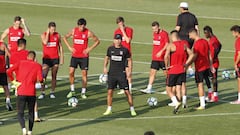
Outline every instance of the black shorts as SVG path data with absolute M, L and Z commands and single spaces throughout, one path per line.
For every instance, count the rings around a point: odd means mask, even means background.
M 89 58 L 79 58 L 73 57 L 71 58 L 70 67 L 77 68 L 79 64 L 80 69 L 83 70 L 88 70 Z
M 128 81 L 126 75 L 126 73 L 123 73 L 119 75 L 108 75 L 108 89 L 115 89 L 117 86 L 118 85 L 120 89 L 129 90 L 129 86 Z
M 165 64 L 164 61 L 154 61 L 154 59 L 151 63 L 151 69 L 154 69 L 159 70 L 161 67 L 162 70 L 166 70 Z
M 212 73 L 209 69 L 209 77 L 212 78 L 217 78 L 218 74 L 218 68 L 215 68 L 216 72 L 214 73 Z
M 1 86 L 5 86 L 8 85 L 7 76 L 7 74 L 5 73 L 0 73 L 0 84 Z
M 203 81 L 205 77 L 209 77 L 210 71 L 211 70 L 207 69 L 206 70 L 198 72 L 196 70 L 195 75 L 195 81 L 196 83 L 200 83 L 203 82 Z
M 166 79 L 166 84 L 168 87 L 172 87 L 178 85 L 183 85 L 181 84 L 186 82 L 186 73 L 182 73 L 180 74 L 169 74 Z
M 59 65 L 59 58 L 55 59 L 49 59 L 43 58 L 42 60 L 43 64 L 45 64 L 49 66 L 49 67 L 53 67 L 55 65 Z

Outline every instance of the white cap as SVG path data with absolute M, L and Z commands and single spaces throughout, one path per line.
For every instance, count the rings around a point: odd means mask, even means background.
M 179 8 L 188 8 L 188 3 L 186 2 L 181 2 L 179 6 Z

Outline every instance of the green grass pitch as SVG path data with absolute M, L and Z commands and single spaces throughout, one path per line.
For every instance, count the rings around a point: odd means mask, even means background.
M 169 31 L 175 28 L 176 21 L 176 17 L 179 12 L 178 6 L 181 0 L 124 0 L 120 1 L 106 0 L 59 0 L 55 1 L 49 0 L 12 0 L 4 1 L 0 0 L 0 9 L 1 19 L 0 32 L 12 25 L 14 16 L 19 15 L 24 17 L 33 35 L 27 38 L 27 49 L 38 51 L 38 61 L 41 62 L 41 47 L 40 34 L 46 30 L 49 21 L 55 21 L 57 24 L 57 30 L 62 35 L 66 34 L 72 28 L 76 26 L 77 19 L 83 17 L 87 19 L 87 26 L 101 39 L 101 43 L 96 49 L 91 52 L 90 62 L 88 90 L 87 94 L 89 98 L 85 100 L 79 99 L 79 103 L 77 108 L 72 108 L 67 106 L 67 100 L 66 96 L 69 90 L 68 71 L 70 56 L 69 51 L 63 42 L 65 57 L 65 63 L 59 70 L 56 92 L 56 99 L 49 99 L 49 87 L 46 91 L 48 96 L 43 100 L 38 100 L 40 117 L 47 120 L 40 123 L 35 123 L 33 131 L 33 135 L 138 135 L 142 135 L 147 130 L 152 130 L 158 135 L 207 135 L 211 134 L 218 135 L 235 134 L 240 134 L 238 128 L 240 112 L 238 105 L 231 105 L 227 102 L 237 99 L 237 87 L 236 80 L 232 78 L 226 81 L 221 79 L 221 72 L 219 72 L 219 91 L 220 103 L 208 104 L 206 110 L 202 111 L 195 111 L 193 108 L 198 104 L 197 89 L 193 79 L 188 79 L 187 85 L 189 97 L 187 109 L 180 109 L 180 114 L 176 115 L 171 114 L 173 108 L 166 106 L 170 99 L 165 95 L 156 94 L 146 95 L 142 94 L 138 90 L 145 88 L 148 82 L 148 75 L 151 57 L 151 45 L 152 39 L 151 22 L 156 20 L 159 21 L 162 28 Z M 134 36 L 132 45 L 134 65 L 133 72 L 133 93 L 135 106 L 138 116 L 131 119 L 128 105 L 125 96 L 114 94 L 113 107 L 113 113 L 110 117 L 102 115 L 106 108 L 106 86 L 102 85 L 98 83 L 98 77 L 103 69 L 103 59 L 105 55 L 107 47 L 112 43 L 113 32 L 116 27 L 115 20 L 116 16 L 122 16 L 126 19 L 126 24 L 134 28 Z M 205 25 L 209 25 L 213 27 L 214 32 L 223 44 L 223 49 L 220 55 L 221 69 L 228 69 L 233 70 L 233 54 L 234 40 L 229 29 L 233 24 L 239 24 L 240 18 L 239 6 L 240 1 L 234 0 L 221 1 L 217 0 L 186 0 L 190 6 L 190 11 L 194 13 L 198 18 L 201 31 Z M 14 111 L 10 112 L 6 111 L 5 107 L 4 94 L 0 95 L 0 121 L 3 121 L 3 125 L 0 125 L 0 134 L 16 135 L 21 134 L 20 126 L 16 118 L 16 97 L 12 96 L 12 102 L 14 106 Z M 157 75 L 153 88 L 158 91 L 163 91 L 165 82 L 161 70 Z M 151 108 L 145 103 L 150 96 L 157 97 L 159 102 L 157 107 Z M 80 69 L 74 74 L 77 75 L 75 83 L 79 98 L 79 92 L 81 88 L 81 84 Z M 50 86 L 50 79 L 47 79 L 48 86 Z

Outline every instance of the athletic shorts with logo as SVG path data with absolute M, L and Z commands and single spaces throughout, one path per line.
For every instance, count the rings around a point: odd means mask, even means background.
M 84 58 L 79 58 L 73 57 L 71 58 L 70 67 L 77 68 L 79 66 L 81 70 L 88 70 L 89 60 L 89 58 L 88 57 Z
M 55 65 L 59 65 L 59 58 L 55 59 L 49 59 L 43 58 L 42 60 L 44 65 L 45 64 L 49 66 L 49 67 L 53 67 Z
M 181 73 L 179 74 L 168 74 L 166 80 L 166 84 L 168 87 L 172 87 L 178 85 L 183 85 L 181 84 L 186 82 L 186 73 Z
M 126 74 L 124 71 L 123 73 L 119 74 L 113 74 L 115 75 L 108 74 L 108 89 L 115 89 L 117 86 L 118 85 L 120 89 L 129 90 L 129 86 Z
M 151 69 L 159 70 L 161 67 L 162 70 L 166 70 L 164 61 L 152 61 L 151 64 Z
M 195 82 L 198 83 L 202 83 L 205 77 L 209 77 L 210 75 L 210 69 L 205 69 L 207 70 L 199 71 L 200 72 L 196 71 L 195 74 Z

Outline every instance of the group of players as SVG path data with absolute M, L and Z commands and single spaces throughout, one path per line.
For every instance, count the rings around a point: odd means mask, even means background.
M 199 94 L 200 106 L 195 109 L 200 110 L 205 109 L 205 95 L 203 81 L 205 80 L 208 87 L 208 100 L 211 102 L 218 102 L 218 92 L 217 73 L 219 65 L 218 55 L 221 49 L 221 44 L 213 32 L 211 26 L 205 26 L 203 30 L 207 40 L 200 37 L 197 18 L 193 14 L 188 11 L 188 3 L 182 2 L 179 6 L 181 13 L 178 17 L 175 30 L 170 32 L 170 42 L 169 38 L 169 34 L 161 28 L 159 22 L 155 21 L 152 23 L 153 39 L 153 44 L 152 59 L 148 85 L 146 89 L 140 91 L 144 93 L 153 93 L 152 86 L 157 72 L 161 67 L 166 77 L 166 91 L 172 101 L 169 105 L 174 107 L 174 113 L 176 114 L 181 104 L 187 108 L 186 75 L 187 68 L 192 75 L 193 73 L 192 63 L 194 62 L 195 68 L 195 78 Z M 45 87 L 44 83 L 46 79 L 49 69 L 51 69 L 52 74 L 50 98 L 56 98 L 54 93 L 56 86 L 56 78 L 59 65 L 64 63 L 64 57 L 60 34 L 56 30 L 56 22 L 50 22 L 46 31 L 41 36 L 43 48 L 43 53 L 42 66 L 35 61 L 36 52 L 26 50 L 26 42 L 24 35 L 30 36 L 30 32 L 25 22 L 21 17 L 17 16 L 14 20 L 14 25 L 4 31 L 1 36 L 0 49 L 0 84 L 4 89 L 6 97 L 6 106 L 8 110 L 13 110 L 10 100 L 10 94 L 8 85 L 7 74 L 10 80 L 17 90 L 17 102 L 18 118 L 23 130 L 23 134 L 27 134 L 24 119 L 24 109 L 27 102 L 29 110 L 29 129 L 28 134 L 31 134 L 34 121 L 34 108 L 35 107 L 35 113 L 37 109 L 35 84 L 37 81 L 41 82 L 42 91 L 38 98 L 39 99 L 45 98 Z M 114 33 L 113 45 L 108 48 L 104 63 L 103 72 L 108 75 L 108 83 L 107 108 L 103 115 L 110 115 L 112 112 L 112 101 L 113 91 L 117 86 L 121 89 L 118 94 L 126 94 L 130 108 L 131 116 L 136 116 L 131 93 L 132 87 L 132 60 L 131 41 L 133 37 L 133 28 L 126 26 L 123 16 L 116 19 L 118 27 Z M 75 69 L 80 67 L 82 75 L 82 83 L 81 98 L 86 99 L 88 65 L 89 61 L 89 53 L 101 43 L 96 35 L 86 27 L 87 22 L 84 18 L 80 18 L 77 22 L 77 26 L 63 37 L 64 42 L 72 54 L 69 71 L 70 91 L 67 96 L 69 98 L 75 95 L 74 78 Z M 240 65 L 240 26 L 235 25 L 231 29 L 236 40 L 235 49 L 235 68 L 237 75 L 240 78 L 240 73 L 239 69 Z M 240 104 L 240 79 L 238 78 L 239 100 L 230 103 L 236 104 Z M 8 46 L 3 42 L 6 37 L 8 37 Z M 93 39 L 93 44 L 89 46 L 88 39 Z M 68 40 L 72 36 L 73 44 L 72 46 Z M 213 85 L 212 89 L 209 76 L 211 76 Z M 5 63 L 5 58 L 8 59 L 9 63 Z

